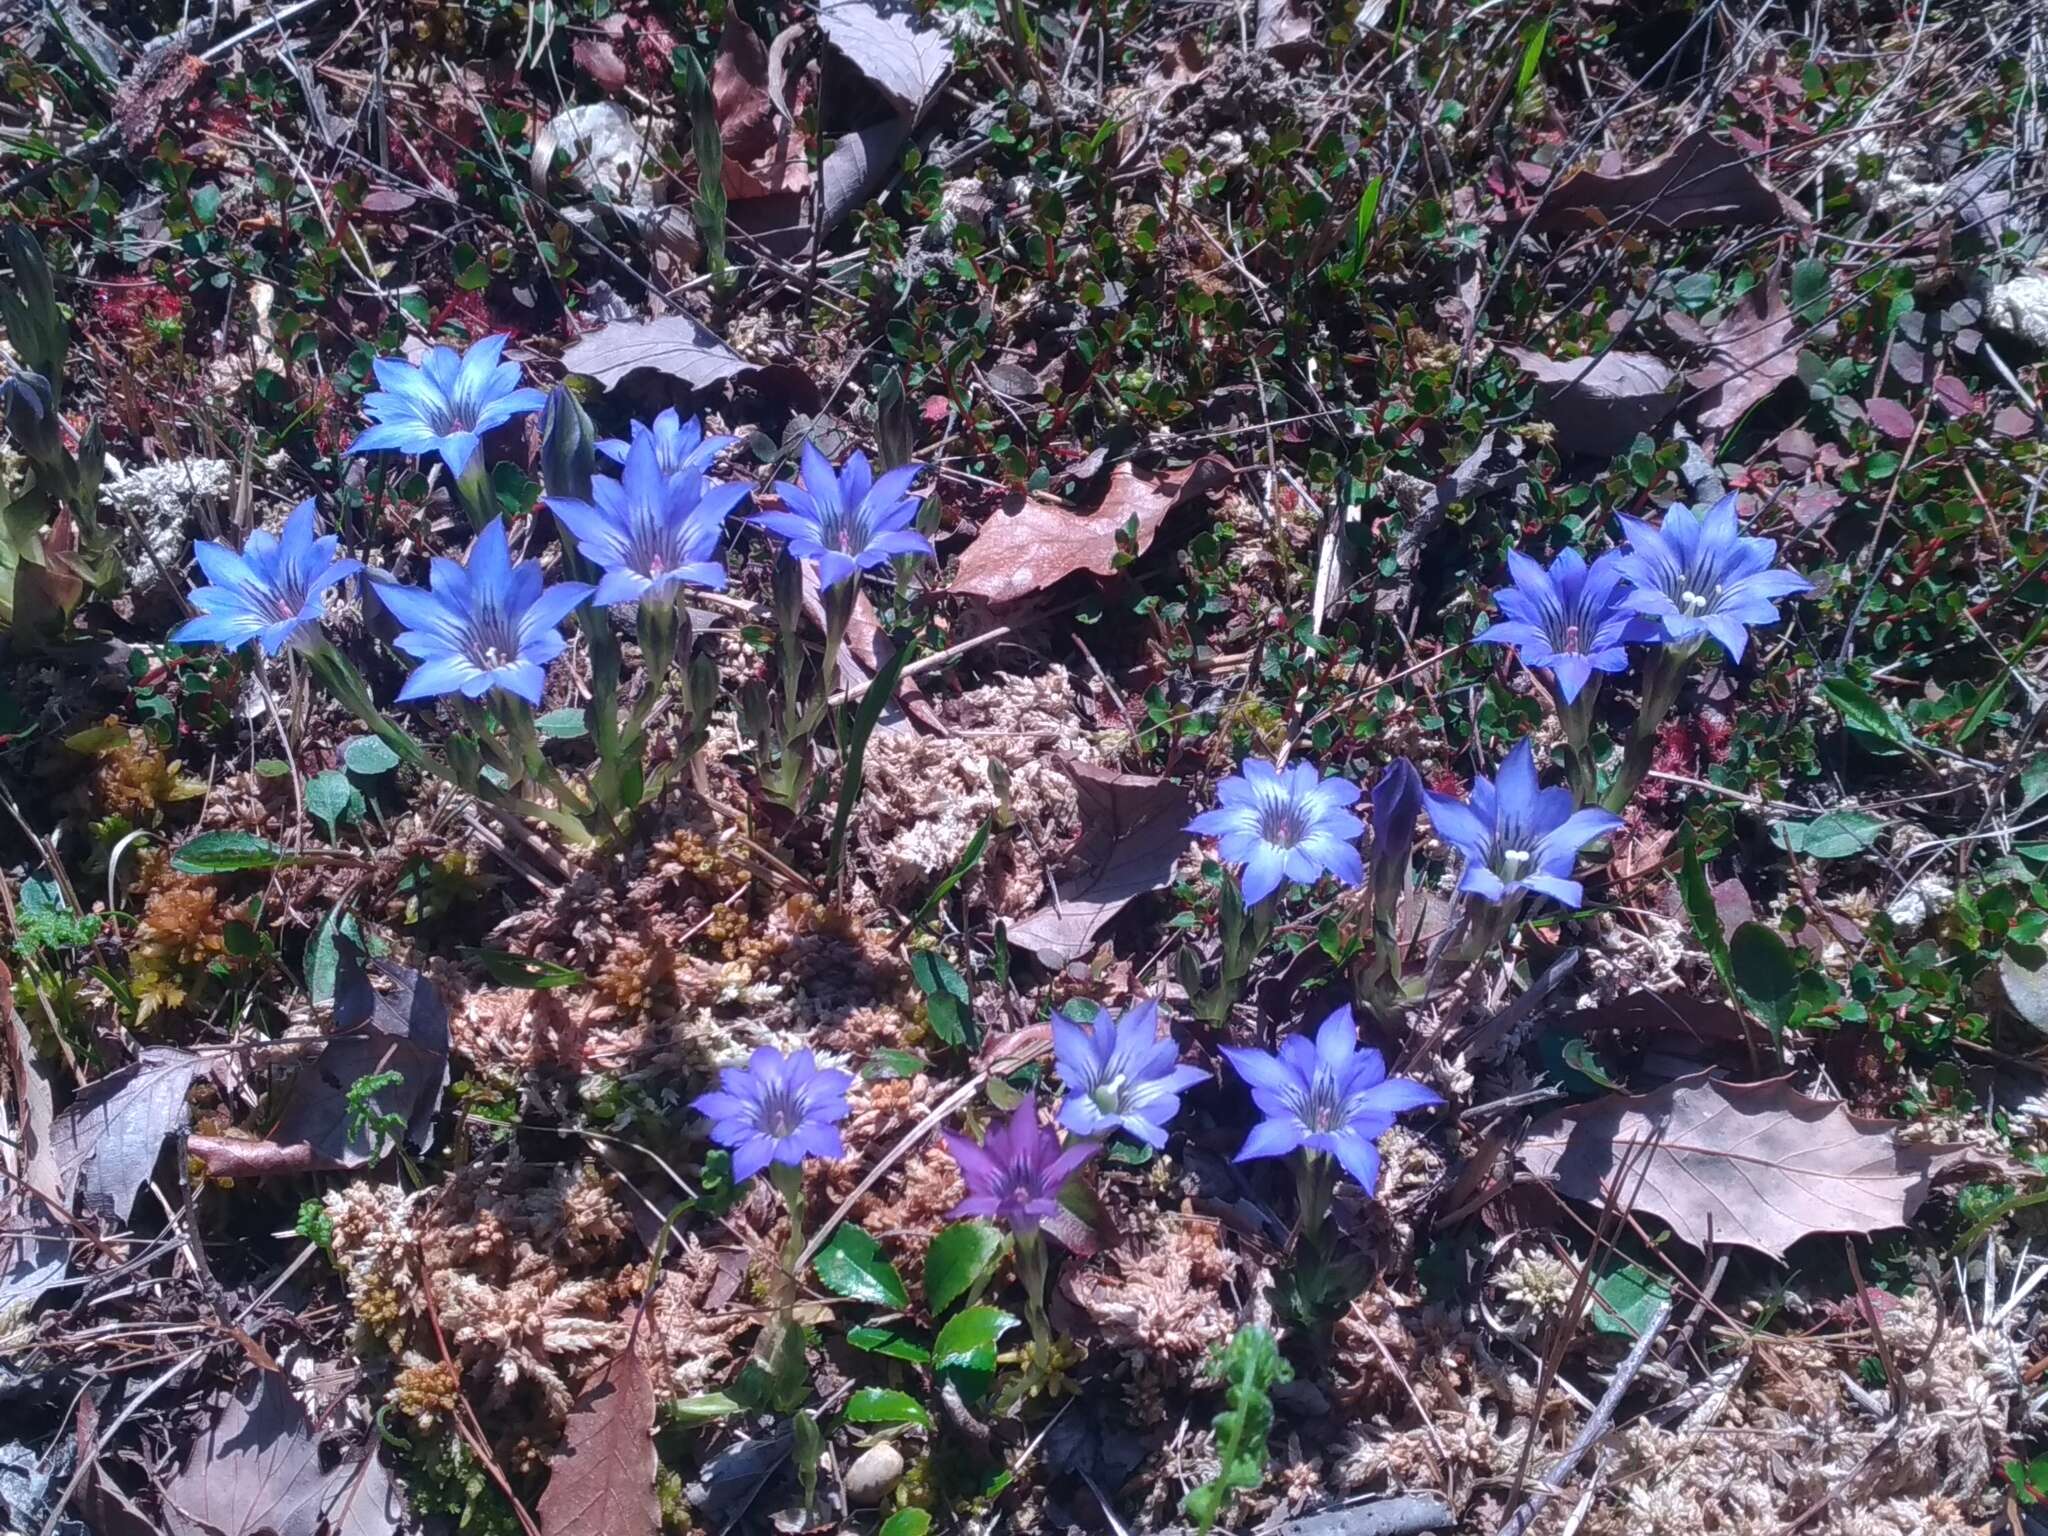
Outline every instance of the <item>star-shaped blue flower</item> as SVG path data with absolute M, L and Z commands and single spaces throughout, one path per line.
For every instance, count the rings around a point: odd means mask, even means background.
M 684 585 L 720 590 L 726 586 L 727 570 L 713 555 L 727 518 L 746 498 L 749 488 L 738 484 L 706 485 L 700 470 L 693 467 L 670 475 L 662 470 L 655 436 L 645 433 L 631 443 L 620 479 L 593 476 L 591 502 L 549 497 L 546 504 L 574 538 L 581 554 L 605 572 L 593 594 L 599 606 L 643 600 L 675 600 Z
M 1442 1104 L 1441 1096 L 1418 1081 L 1387 1076 L 1385 1061 L 1376 1049 L 1359 1047 L 1351 1008 L 1344 1004 L 1331 1013 L 1318 1028 L 1313 1043 L 1303 1034 L 1290 1035 L 1275 1053 L 1223 1046 L 1223 1054 L 1248 1086 L 1264 1118 L 1250 1132 L 1235 1161 L 1282 1156 L 1302 1148 L 1331 1155 L 1369 1196 L 1376 1190 L 1380 1161 L 1377 1143 L 1400 1113 Z
M 1585 845 L 1621 827 L 1621 818 L 1599 808 L 1575 810 L 1573 797 L 1565 787 L 1541 788 L 1530 744 L 1525 737 L 1510 753 L 1495 782 L 1475 776 L 1469 804 L 1425 790 L 1424 797 L 1430 819 L 1438 834 L 1467 860 L 1458 889 L 1488 901 L 1500 903 L 1523 891 L 1539 892 L 1576 911 L 1583 901 L 1582 884 L 1570 877 L 1578 854 Z
M 266 656 L 274 656 L 287 645 L 309 639 L 322 620 L 327 591 L 362 568 L 358 560 L 337 558 L 338 537 L 317 535 L 317 502 L 309 498 L 296 505 L 279 536 L 260 530 L 252 532 L 239 553 L 215 542 L 197 541 L 193 554 L 211 584 L 194 589 L 189 598 L 201 613 L 180 625 L 169 638 L 178 643 L 214 642 L 235 649 L 253 638 Z
M 1481 642 L 1517 646 L 1525 666 L 1551 669 L 1565 704 L 1575 701 L 1596 672 L 1621 673 L 1629 668 L 1626 642 L 1654 640 L 1658 633 L 1629 608 L 1619 554 L 1609 551 L 1589 565 L 1577 551 L 1568 549 L 1559 554 L 1549 569 L 1516 550 L 1506 556 L 1513 585 L 1494 594 L 1504 619 L 1474 638 Z
M 1104 1010 L 1091 1024 L 1057 1013 L 1051 1022 L 1056 1063 L 1067 1094 L 1058 1118 L 1061 1125 L 1081 1136 L 1105 1137 L 1118 1128 L 1157 1149 L 1166 1144 L 1165 1124 L 1179 1112 L 1181 1093 L 1209 1076 L 1201 1068 L 1178 1064 L 1179 1044 L 1170 1036 L 1159 1038 L 1157 1003 L 1147 1000 L 1128 1008 L 1120 1019 Z
M 429 349 L 417 367 L 395 358 L 379 358 L 372 364 L 381 389 L 364 396 L 364 410 L 374 423 L 349 444 L 349 454 L 388 450 L 417 454 L 438 453 L 451 474 L 460 476 L 477 453 L 483 434 L 521 415 L 541 410 L 546 398 L 539 390 L 521 387 L 519 365 L 500 361 L 509 337 L 500 333 L 477 341 L 464 354 L 442 344 Z
M 1219 808 L 1199 815 L 1186 825 L 1189 832 L 1218 838 L 1218 855 L 1224 862 L 1242 864 L 1241 895 L 1246 906 L 1254 905 L 1289 880 L 1309 885 L 1327 871 L 1346 885 L 1357 885 L 1363 877 L 1362 859 L 1356 844 L 1365 827 L 1347 808 L 1360 797 L 1357 786 L 1337 776 L 1322 780 L 1313 766 L 1301 761 L 1284 770 L 1262 760 L 1249 759 L 1240 765 L 1240 774 L 1218 784 Z
M 566 582 L 543 588 L 543 572 L 538 560 L 511 562 L 504 521 L 494 519 L 476 536 L 462 565 L 440 556 L 431 561 L 431 591 L 393 584 L 377 586 L 377 596 L 406 628 L 393 644 L 422 663 L 407 680 L 398 697 L 403 702 L 458 693 L 475 699 L 498 687 L 537 707 L 541 700 L 546 667 L 567 648 L 558 626 L 571 611 L 593 593 L 587 584 Z
M 733 1183 L 742 1183 L 773 1163 L 799 1167 L 808 1157 L 841 1158 L 845 1153 L 838 1126 L 848 1113 L 847 1092 L 853 1081 L 847 1072 L 819 1066 L 813 1053 L 805 1048 L 787 1056 L 771 1047 L 755 1049 L 746 1067 L 722 1069 L 719 1088 L 699 1096 L 691 1106 L 711 1119 L 712 1141 L 731 1150 Z
M 690 470 L 707 471 L 721 452 L 737 444 L 739 439 L 733 436 L 704 436 L 700 420 L 694 417 L 685 422 L 673 407 L 660 412 L 651 426 L 636 419 L 630 423 L 631 439 L 602 439 L 596 443 L 597 450 L 616 463 L 626 465 L 632 447 L 643 439 L 652 441 L 662 474 L 672 476 Z
M 923 466 L 909 463 L 875 478 L 865 454 L 855 451 L 838 473 L 812 444 L 805 442 L 801 455 L 801 485 L 778 481 L 775 486 L 785 510 L 758 514 L 751 521 L 787 538 L 792 556 L 816 562 L 820 588 L 828 589 L 901 555 L 933 555 L 933 544 L 913 528 L 920 500 L 904 494 Z
M 1775 567 L 1776 541 L 1740 534 L 1736 495 L 1731 491 L 1703 513 L 1678 504 L 1668 509 L 1661 527 L 1624 515 L 1621 519 L 1630 548 L 1617 562 L 1618 573 L 1633 586 L 1626 600 L 1630 608 L 1658 623 L 1671 644 L 1695 644 L 1707 634 L 1719 641 L 1734 661 L 1743 658 L 1749 627 L 1780 621 L 1776 600 L 1811 591 L 1812 583 L 1793 571 Z

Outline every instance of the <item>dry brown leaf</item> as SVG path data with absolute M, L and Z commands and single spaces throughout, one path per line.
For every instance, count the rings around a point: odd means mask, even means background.
M 951 590 L 1000 605 L 1018 602 L 1048 588 L 1065 577 L 1083 571 L 1105 576 L 1114 574 L 1119 532 L 1136 519 L 1136 552 L 1146 551 L 1169 513 L 1186 502 L 1213 493 L 1236 473 L 1226 460 L 1211 454 L 1188 466 L 1150 480 L 1140 479 L 1128 463 L 1116 466 L 1102 504 L 1092 513 L 1078 514 L 1059 503 L 1039 496 L 1014 496 L 986 522 L 960 559 Z
M 1840 1103 L 1804 1096 L 1785 1078 L 1745 1086 L 1699 1074 L 1642 1095 L 1613 1095 L 1554 1114 L 1534 1127 L 1520 1149 L 1522 1162 L 1572 1198 L 1595 1203 L 1609 1197 L 1668 1222 L 1680 1238 L 1696 1247 L 1733 1244 L 1781 1258 L 1797 1239 L 1819 1233 L 1863 1234 L 1909 1224 L 1927 1194 L 1933 1173 L 1959 1149 L 1899 1141 L 1895 1123 L 1856 1119 Z
M 803 192 L 811 182 L 803 146 L 793 131 L 790 120 L 777 109 L 769 88 L 770 55 L 760 36 L 734 11 L 729 10 L 710 81 L 724 155 L 723 181 L 726 193 L 736 200 Z
M 698 390 L 751 372 L 756 368 L 690 315 L 676 314 L 645 321 L 619 321 L 604 325 L 570 345 L 562 354 L 562 366 L 569 372 L 590 376 L 607 388 L 615 387 L 629 374 L 642 369 L 657 371 Z
M 1806 221 L 1800 206 L 1762 180 L 1742 152 L 1702 130 L 1686 136 L 1670 151 L 1636 170 L 1610 174 L 1584 169 L 1571 173 L 1545 199 L 1531 226 L 1536 233 L 1597 229 L 1613 225 L 1650 232 Z
M 574 1533 L 578 1536 L 660 1536 L 661 1516 L 655 1485 L 658 1465 L 652 1434 L 655 1401 L 652 1381 L 632 1342 L 585 1386 L 569 1415 L 561 1454 L 552 1462 L 550 1479 L 536 1507 L 543 1533 Z
M 1075 781 L 1082 829 L 1077 850 L 1082 866 L 1079 876 L 1061 878 L 1057 900 L 1009 928 L 1010 944 L 1030 950 L 1048 966 L 1063 966 L 1082 955 L 1095 934 L 1134 898 L 1169 884 L 1177 860 L 1190 841 L 1184 827 L 1192 808 L 1186 789 L 1160 777 L 1126 773 L 1078 760 L 1062 759 L 1059 766 Z
M 1536 412 L 1555 427 L 1563 451 L 1609 455 L 1625 451 L 1639 434 L 1652 430 L 1672 412 L 1678 401 L 1677 380 L 1672 368 L 1651 354 L 1609 350 L 1594 357 L 1558 361 L 1521 348 L 1507 347 L 1502 349 L 1538 381 Z
M 59 1173 L 58 1192 L 63 1200 L 125 1221 L 138 1193 L 152 1175 L 166 1137 L 188 1124 L 187 1096 L 203 1065 L 199 1057 L 173 1047 L 146 1047 L 139 1059 L 87 1087 L 53 1122 L 51 1141 Z
M 913 21 L 915 14 L 908 6 L 871 0 L 826 0 L 819 8 L 819 21 L 828 41 L 890 100 L 901 114 L 915 121 L 948 75 L 952 64 L 951 47 L 942 33 Z
M 1792 313 L 1780 300 L 1774 281 L 1760 284 L 1733 307 L 1709 336 L 1709 362 L 1689 376 L 1688 382 L 1703 393 L 1697 423 L 1704 432 L 1725 432 L 1797 372 L 1796 322 Z
M 1271 54 L 1285 64 L 1305 61 L 1315 50 L 1312 10 L 1306 0 L 1258 0 L 1256 46 L 1260 51 Z

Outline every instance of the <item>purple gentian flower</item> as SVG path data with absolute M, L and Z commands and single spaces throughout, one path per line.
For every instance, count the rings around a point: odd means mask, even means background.
M 1776 541 L 1740 534 L 1733 491 L 1702 513 L 1679 504 L 1668 508 L 1661 527 L 1623 515 L 1621 519 L 1630 547 L 1616 567 L 1633 588 L 1625 600 L 1631 609 L 1659 623 L 1670 643 L 1685 645 L 1711 634 L 1737 662 L 1744 656 L 1748 627 L 1780 621 L 1775 600 L 1813 590 L 1810 581 L 1794 572 L 1775 567 Z
M 1525 666 L 1551 669 L 1564 703 L 1575 701 L 1596 672 L 1621 673 L 1629 669 L 1626 641 L 1656 639 L 1656 631 L 1638 618 L 1629 606 L 1618 553 L 1609 550 L 1589 565 L 1577 551 L 1568 549 L 1559 554 L 1549 569 L 1516 550 L 1506 556 L 1513 586 L 1495 592 L 1495 601 L 1506 618 L 1474 638 L 1479 642 L 1517 646 Z
M 348 445 L 348 454 L 392 450 L 415 454 L 438 453 L 452 475 L 462 475 L 479 449 L 482 435 L 518 416 L 542 409 L 546 397 L 537 389 L 520 387 L 520 366 L 500 361 L 508 336 L 500 334 L 478 340 L 463 353 L 443 344 L 429 348 L 418 367 L 395 358 L 377 358 L 372 365 L 381 389 L 364 396 L 363 407 L 374 423 Z
M 1419 774 L 1407 757 L 1398 757 L 1390 761 L 1370 793 L 1371 857 L 1373 893 L 1376 907 L 1396 902 L 1405 888 L 1418 817 L 1422 809 L 1424 788 Z
M 174 630 L 169 638 L 178 643 L 215 642 L 234 649 L 254 638 L 265 656 L 273 656 L 317 627 L 323 616 L 327 590 L 361 569 L 360 561 L 337 558 L 338 536 L 317 536 L 317 504 L 311 497 L 296 505 L 278 536 L 259 529 L 250 534 L 239 554 L 218 542 L 196 541 L 193 554 L 211 584 L 192 590 L 190 600 L 201 612 Z
M 1500 770 L 1497 784 L 1476 776 L 1469 803 L 1424 790 L 1428 813 L 1437 833 L 1462 853 L 1467 863 L 1457 889 L 1492 902 L 1502 902 L 1525 889 L 1546 895 L 1575 910 L 1583 901 L 1582 885 L 1570 877 L 1578 852 L 1588 843 L 1621 827 L 1622 819 L 1600 808 L 1574 810 L 1573 796 L 1565 787 L 1540 788 L 1530 742 L 1524 737 L 1511 752 Z
M 1369 1196 L 1375 1192 L 1379 1169 L 1378 1141 L 1401 1112 L 1442 1104 L 1441 1096 L 1418 1081 L 1387 1077 L 1384 1059 L 1376 1049 L 1359 1049 L 1351 1008 L 1347 1004 L 1334 1010 L 1318 1028 L 1313 1043 L 1303 1034 L 1290 1035 L 1276 1053 L 1224 1046 L 1223 1053 L 1252 1091 L 1254 1102 L 1266 1118 L 1253 1128 L 1235 1160 L 1282 1156 L 1301 1148 L 1332 1155 Z
M 792 556 L 817 562 L 819 586 L 825 590 L 901 555 L 933 555 L 932 543 L 912 527 L 920 500 L 904 495 L 910 483 L 925 466 L 907 464 L 875 478 L 865 455 L 855 451 L 837 474 L 817 448 L 806 441 L 801 454 L 801 485 L 779 481 L 774 484 L 786 510 L 757 514 L 752 521 L 787 538 Z
M 1035 1094 L 1027 1094 L 1008 1119 L 992 1123 L 982 1145 L 950 1133 L 941 1133 L 968 1187 L 969 1195 L 949 1212 L 951 1220 L 975 1216 L 993 1218 L 1021 1234 L 1033 1233 L 1059 1213 L 1059 1194 L 1069 1178 L 1102 1147 L 1099 1142 L 1075 1138 L 1063 1150 L 1056 1132 L 1039 1124 Z
M 732 1152 L 732 1180 L 740 1184 L 773 1163 L 800 1166 L 807 1157 L 840 1158 L 845 1153 L 838 1125 L 848 1113 L 846 1094 L 853 1080 L 846 1072 L 819 1066 L 808 1048 L 787 1056 L 771 1047 L 755 1049 L 746 1067 L 721 1069 L 720 1088 L 700 1095 L 690 1106 L 712 1119 L 711 1139 Z
M 1068 1095 L 1059 1113 L 1059 1123 L 1079 1136 L 1105 1137 L 1119 1128 L 1156 1149 L 1166 1145 L 1165 1125 L 1179 1110 L 1181 1093 L 1209 1075 L 1199 1067 L 1178 1064 L 1178 1043 L 1170 1036 L 1158 1037 L 1158 1004 L 1149 1000 L 1131 1006 L 1119 1019 L 1105 1009 L 1091 1024 L 1057 1013 L 1051 1023 L 1056 1063 Z
M 1363 823 L 1346 809 L 1358 799 L 1359 788 L 1338 776 L 1320 780 L 1313 766 L 1300 762 L 1285 770 L 1256 758 L 1241 763 L 1239 775 L 1223 779 L 1218 786 L 1219 808 L 1199 815 L 1186 825 L 1189 832 L 1218 838 L 1218 854 L 1224 862 L 1242 864 L 1241 895 L 1246 906 L 1255 905 L 1287 880 L 1311 884 L 1326 871 L 1346 885 L 1357 885 L 1363 877 L 1362 858 L 1354 842 L 1364 833 Z
M 431 565 L 431 591 L 394 584 L 376 586 L 377 596 L 406 628 L 394 641 L 396 648 L 421 661 L 397 695 L 401 703 L 458 692 L 473 699 L 499 687 L 535 706 L 540 704 L 546 668 L 567 646 L 557 627 L 593 590 L 584 583 L 563 582 L 544 589 L 541 564 L 535 560 L 511 562 L 504 521 L 495 518 L 476 536 L 463 564 L 436 556 Z
M 549 496 L 545 503 L 573 536 L 582 555 L 604 571 L 592 599 L 601 606 L 647 599 L 676 599 L 683 584 L 722 591 L 728 577 L 723 563 L 712 557 L 727 517 L 747 496 L 748 487 L 737 484 L 706 485 L 698 467 L 667 475 L 662 469 L 654 436 L 638 435 L 627 453 L 621 479 L 593 476 L 590 502 Z
M 653 444 L 659 468 L 664 475 L 673 476 L 689 470 L 707 471 L 719 454 L 738 443 L 739 439 L 733 436 L 704 436 L 700 420 L 694 417 L 685 422 L 673 407 L 660 412 L 651 427 L 637 419 L 630 423 L 631 439 L 601 439 L 595 444 L 598 451 L 621 466 L 627 464 L 632 447 L 645 439 Z

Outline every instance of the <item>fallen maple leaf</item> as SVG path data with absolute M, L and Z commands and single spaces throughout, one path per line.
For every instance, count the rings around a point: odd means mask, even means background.
M 1538 381 L 1536 411 L 1556 428 L 1561 450 L 1610 455 L 1628 450 L 1637 436 L 1658 426 L 1678 404 L 1674 370 L 1651 354 L 1610 350 L 1591 357 L 1559 361 L 1525 349 L 1508 346 L 1502 349 Z
M 1192 809 L 1187 790 L 1160 777 L 1122 772 L 1078 760 L 1062 759 L 1058 765 L 1075 781 L 1081 829 L 1076 851 L 1082 869 L 1078 876 L 1060 879 L 1057 899 L 1009 928 L 1010 943 L 1030 950 L 1048 966 L 1062 966 L 1081 956 L 1096 933 L 1134 898 L 1169 884 L 1175 864 L 1190 840 L 1184 826 Z
M 1043 496 L 1013 496 L 986 522 L 959 560 L 951 590 L 999 605 L 1013 603 L 1043 591 L 1065 577 L 1083 571 L 1105 576 L 1115 573 L 1119 533 L 1136 520 L 1135 550 L 1141 554 L 1148 548 L 1168 514 L 1186 502 L 1213 493 L 1236 473 L 1224 459 L 1211 455 L 1151 480 L 1140 479 L 1128 463 L 1117 465 L 1102 503 L 1093 513 L 1079 514 Z
M 1775 283 L 1765 281 L 1734 305 L 1709 336 L 1709 362 L 1689 376 L 1688 382 L 1703 395 L 1697 423 L 1704 432 L 1724 432 L 1798 372 L 1794 317 L 1779 297 Z
M 139 1059 L 84 1089 L 67 1109 L 56 1116 L 50 1132 L 59 1175 L 57 1192 L 67 1201 L 125 1220 L 139 1191 L 152 1175 L 166 1137 L 188 1124 L 187 1094 L 203 1068 L 199 1057 L 173 1047 L 146 1047 Z
M 631 1340 L 624 1350 L 586 1384 L 573 1406 L 563 1435 L 563 1450 L 551 1464 L 550 1480 L 536 1507 L 541 1530 L 547 1534 L 576 1532 L 580 1536 L 658 1536 L 662 1520 L 655 1486 L 658 1464 L 652 1433 L 655 1402 L 652 1381 Z
M 1598 229 L 1617 224 L 1654 232 L 1807 220 L 1798 204 L 1762 181 L 1743 152 L 1701 129 L 1680 140 L 1670 151 L 1636 170 L 1610 174 L 1584 168 L 1569 174 L 1544 200 L 1531 225 L 1534 232 Z
M 1534 1127 L 1518 1152 L 1523 1162 L 1573 1198 L 1594 1203 L 1607 1198 L 1666 1220 L 1680 1238 L 1694 1246 L 1738 1244 L 1781 1259 L 1794 1241 L 1818 1233 L 1863 1234 L 1908 1224 L 1926 1197 L 1934 1171 L 1957 1155 L 1959 1148 L 1899 1141 L 1896 1123 L 1853 1118 L 1839 1102 L 1804 1096 L 1785 1078 L 1742 1086 L 1699 1073 L 1643 1095 L 1613 1095 L 1554 1114 Z

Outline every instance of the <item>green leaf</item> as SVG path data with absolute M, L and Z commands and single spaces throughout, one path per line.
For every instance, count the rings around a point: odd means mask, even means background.
M 775 1316 L 763 1327 L 735 1385 L 735 1394 L 749 1409 L 781 1415 L 792 1413 L 810 1395 L 810 1379 L 803 1330 L 785 1317 Z
M 883 1523 L 877 1536 L 927 1536 L 931 1525 L 931 1514 L 921 1509 L 912 1507 L 899 1510 Z
M 931 1428 L 931 1416 L 922 1404 L 905 1392 L 890 1389 L 867 1387 L 856 1391 L 848 1401 L 843 1417 L 849 1422 L 867 1424 L 892 1424 L 913 1423 Z
M 922 1281 L 927 1304 L 935 1317 L 967 1293 L 988 1271 L 1005 1247 L 1005 1237 L 994 1227 L 986 1222 L 968 1221 L 954 1223 L 938 1233 L 927 1247 Z
M 246 831 L 220 830 L 197 835 L 172 853 L 170 862 L 173 868 L 184 874 L 207 875 L 276 868 L 289 861 L 285 852 L 270 840 Z
M 367 943 L 356 916 L 336 908 L 323 918 L 308 944 L 306 963 L 306 981 L 309 994 L 315 1006 L 331 1002 L 334 994 L 338 964 L 337 935 L 344 935 L 369 953 L 381 953 L 384 945 L 374 941 Z
M 882 1253 L 874 1239 L 856 1224 L 842 1223 L 818 1254 L 814 1266 L 820 1281 L 837 1295 L 901 1310 L 908 1307 L 908 1296 L 899 1274 Z
M 914 650 L 909 634 L 891 637 L 896 649 L 874 676 L 856 711 L 847 740 L 831 837 L 827 885 L 836 888 L 851 812 L 860 795 L 867 744 L 885 709 L 892 702 L 898 681 Z
M 400 757 L 384 741 L 372 734 L 352 738 L 345 743 L 341 752 L 344 765 L 350 773 L 365 777 L 375 777 L 399 767 Z
M 671 1401 L 666 1405 L 663 1416 L 670 1425 L 677 1427 L 688 1427 L 716 1421 L 742 1411 L 742 1404 L 725 1393 L 709 1393 Z
M 871 1082 L 914 1078 L 929 1065 L 922 1057 L 913 1052 L 898 1048 L 884 1047 L 876 1050 L 862 1068 L 860 1074 L 862 1080 Z
M 1016 1317 L 990 1305 L 966 1309 L 945 1323 L 933 1345 L 934 1370 L 953 1380 L 967 1400 L 973 1401 L 985 1394 L 993 1380 L 997 1340 L 1020 1320 Z
M 858 1325 L 848 1329 L 847 1342 L 865 1351 L 914 1364 L 927 1365 L 932 1361 L 930 1351 L 910 1337 L 894 1329 L 869 1325 Z
M 1182 1509 L 1206 1536 L 1235 1492 L 1256 1490 L 1264 1480 L 1273 1415 L 1270 1393 L 1273 1386 L 1292 1380 L 1292 1372 L 1269 1329 L 1254 1325 L 1239 1331 L 1212 1359 L 1205 1375 L 1225 1383 L 1227 1406 L 1211 1423 L 1219 1472 L 1212 1480 L 1188 1492 Z
M 88 756 L 101 754 L 114 747 L 127 745 L 129 739 L 126 727 L 114 723 L 84 729 L 63 739 L 66 749 Z
M 1809 324 L 1818 321 L 1827 313 L 1829 293 L 1829 273 L 1825 263 L 1809 257 L 1796 263 L 1792 269 L 1790 286 L 1792 308 Z
M 971 996 L 965 980 L 941 953 L 930 950 L 918 950 L 911 954 L 910 961 L 913 977 L 925 997 L 928 1019 L 934 1031 L 945 1043 L 956 1046 L 969 1043 L 973 1031 L 970 1008 Z
M 575 740 L 587 735 L 589 729 L 585 709 L 566 707 L 545 712 L 534 719 L 534 726 L 541 736 L 558 740 Z
M 1731 998 L 1739 1001 L 1731 967 L 1727 940 L 1705 874 L 1693 845 L 1688 838 L 1685 845 L 1677 884 L 1682 901 L 1695 936 L 1707 952 L 1718 977 Z
M 993 823 L 985 819 L 951 869 L 935 886 L 911 920 L 909 926 L 914 929 L 920 928 L 939 904 L 979 863 L 986 849 Z
M 291 769 L 289 764 L 283 760 L 271 758 L 258 759 L 253 766 L 254 770 L 259 777 L 277 779 L 289 776 Z
M 460 951 L 464 958 L 480 963 L 491 977 L 501 985 L 532 990 L 548 990 L 585 983 L 588 979 L 584 973 L 555 963 L 494 949 L 465 948 Z
M 200 224 L 210 226 L 217 220 L 223 197 L 222 188 L 208 183 L 191 191 L 190 199 L 194 217 Z
M 330 770 L 318 775 L 305 786 L 305 802 L 307 811 L 318 820 L 326 824 L 330 838 L 334 837 L 344 821 L 352 823 L 361 819 L 367 808 L 361 793 L 343 772 Z
M 1609 1076 L 1586 1040 L 1582 1038 L 1574 1038 L 1563 1045 L 1561 1056 L 1564 1063 L 1602 1089 L 1615 1092 L 1619 1085 Z
M 1809 822 L 1781 821 L 1771 827 L 1772 839 L 1790 852 L 1822 860 L 1847 858 L 1866 851 L 1874 846 L 1887 824 L 1880 818 L 1856 810 L 1840 810 L 1827 813 Z
M 1791 1023 L 1798 990 L 1798 969 L 1787 946 L 1776 931 L 1760 923 L 1746 922 L 1738 927 L 1729 942 L 1730 964 L 1736 990 L 1742 1001 L 1768 1025 L 1775 1041 Z
M 1821 684 L 1821 691 L 1840 712 L 1850 728 L 1878 741 L 1893 743 L 1903 747 L 1916 747 L 1920 744 L 1901 717 L 1879 701 L 1860 685 L 1847 677 L 1829 678 Z
M 1669 1285 L 1639 1266 L 1631 1264 L 1603 1276 L 1595 1282 L 1594 1291 L 1598 1299 L 1589 1310 L 1595 1332 L 1632 1338 L 1639 1337 L 1672 1294 Z

